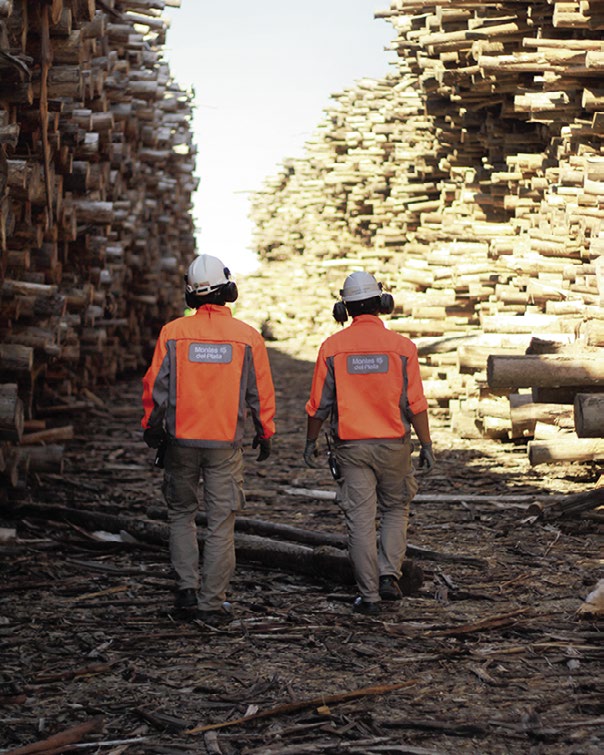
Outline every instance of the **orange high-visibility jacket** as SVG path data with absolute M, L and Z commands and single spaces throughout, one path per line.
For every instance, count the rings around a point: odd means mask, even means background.
M 168 434 L 180 445 L 210 448 L 238 447 L 242 445 L 246 407 L 250 410 L 255 430 L 264 438 L 270 438 L 274 433 L 275 395 L 266 347 L 262 336 L 252 327 L 233 317 L 228 306 L 204 305 L 192 316 L 179 318 L 165 325 L 160 332 L 151 364 L 143 380 L 143 428 L 156 427 L 164 421 Z
M 321 345 L 315 366 L 310 398 L 306 405 L 308 416 L 324 420 L 331 416 L 331 429 L 337 439 L 348 441 L 364 441 L 378 439 L 402 439 L 409 431 L 411 417 L 427 409 L 428 405 L 423 390 L 416 347 L 408 338 L 388 330 L 377 315 L 362 315 L 354 318 L 352 324 L 326 339 Z

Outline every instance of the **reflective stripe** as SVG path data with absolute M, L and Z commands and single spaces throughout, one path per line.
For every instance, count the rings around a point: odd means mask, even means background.
M 329 415 L 334 404 L 336 395 L 334 368 L 333 357 L 326 358 L 326 373 L 323 384 L 319 406 L 314 416 L 321 419 L 326 419 Z
M 403 380 L 399 406 L 401 420 L 405 428 L 405 432 L 407 435 L 410 431 L 410 418 L 412 415 L 409 408 L 407 392 L 408 394 L 408 382 L 407 357 L 401 355 L 400 357 Z
M 165 414 L 169 395 L 169 356 L 167 352 L 162 362 L 155 381 L 153 385 L 152 393 L 154 406 L 150 416 L 149 425 L 155 426 L 161 423 Z

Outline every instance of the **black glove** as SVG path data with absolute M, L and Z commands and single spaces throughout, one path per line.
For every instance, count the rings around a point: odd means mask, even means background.
M 162 425 L 157 425 L 159 426 L 150 427 L 144 430 L 143 438 L 146 445 L 150 448 L 155 449 L 159 448 L 166 438 L 166 432 Z
M 306 465 L 311 468 L 319 468 L 320 464 L 317 464 L 316 460 L 318 456 L 317 441 L 316 439 L 312 440 L 307 439 L 306 442 L 303 457 Z
M 259 462 L 266 460 L 270 456 L 271 450 L 271 440 L 268 438 L 262 438 L 258 432 L 254 438 L 252 444 L 253 450 L 259 446 L 260 448 L 259 454 L 256 460 Z
M 419 467 L 421 468 L 426 467 L 426 473 L 431 472 L 434 466 L 435 466 L 436 462 L 432 449 L 432 442 L 428 443 L 422 443 L 419 456 Z

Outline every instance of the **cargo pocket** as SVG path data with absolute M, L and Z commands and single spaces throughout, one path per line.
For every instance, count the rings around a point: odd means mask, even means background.
M 240 511 L 246 508 L 246 500 L 244 490 L 244 478 L 243 471 L 244 467 L 243 460 L 243 454 L 241 448 L 234 451 L 232 458 L 231 478 L 232 492 L 231 498 L 233 511 Z
M 236 480 L 232 480 L 233 490 L 233 494 L 232 498 L 233 502 L 233 511 L 240 511 L 246 508 L 246 500 L 243 485 L 238 483 Z
M 412 500 L 415 496 L 419 488 L 418 482 L 414 474 L 411 474 L 406 477 L 405 481 L 406 493 L 406 501 Z

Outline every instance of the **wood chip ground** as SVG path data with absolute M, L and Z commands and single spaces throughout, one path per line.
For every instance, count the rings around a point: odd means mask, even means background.
M 236 618 L 224 629 L 180 620 L 172 614 L 173 586 L 166 544 L 137 541 L 126 533 L 103 534 L 70 522 L 36 516 L 11 517 L 9 504 L 0 509 L 0 528 L 16 529 L 17 538 L 0 545 L 0 746 L 3 752 L 195 753 L 258 755 L 422 753 L 601 753 L 604 747 L 602 622 L 575 613 L 602 573 L 602 540 L 598 522 L 577 518 L 546 522 L 528 515 L 529 502 L 585 490 L 601 473 L 592 464 L 529 467 L 525 446 L 488 441 L 460 441 L 436 420 L 432 426 L 439 469 L 422 478 L 409 532 L 412 545 L 475 558 L 470 562 L 417 560 L 426 578 L 420 593 L 386 609 L 379 618 L 352 615 L 354 588 L 332 581 L 328 572 L 320 579 L 240 562 L 231 589 Z M 56 505 L 144 520 L 164 510 L 160 472 L 152 467 L 153 453 L 143 445 L 140 427 L 140 375 L 100 391 L 105 405 L 72 418 L 77 436 L 67 444 L 64 476 L 39 474 L 22 502 Z M 291 489 L 334 491 L 328 470 L 308 470 L 301 460 L 305 434 L 305 406 L 313 364 L 273 350 L 271 356 L 278 394 L 278 433 L 271 458 L 260 466 L 248 445 L 246 452 L 247 517 L 342 535 L 344 523 L 333 501 Z

